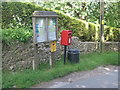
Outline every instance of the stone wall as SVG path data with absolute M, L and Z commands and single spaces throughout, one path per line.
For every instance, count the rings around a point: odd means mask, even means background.
M 76 48 L 80 50 L 82 52 L 80 53 L 84 53 L 97 52 L 95 51 L 99 52 L 100 50 L 100 42 L 84 42 L 78 41 L 80 40 L 76 37 L 73 37 L 72 40 L 72 45 L 67 48 Z M 105 42 L 104 45 L 104 50 L 107 51 L 118 51 L 119 42 Z
M 35 52 L 34 45 L 32 42 L 32 40 L 28 41 L 30 42 L 24 43 L 19 43 L 19 42 L 15 45 L 9 47 L 7 46 L 3 46 L 2 55 L 2 64 L 3 70 L 8 70 L 12 71 L 21 70 L 25 69 L 32 68 L 32 61 L 35 57 L 33 56 L 35 56 Z M 82 54 L 83 53 L 88 53 L 96 51 L 100 50 L 99 49 L 99 43 L 97 42 L 83 42 L 79 41 L 77 37 L 73 37 L 72 40 L 72 45 L 68 46 L 68 50 L 70 48 L 76 48 L 80 50 Z M 50 44 L 48 43 L 40 43 L 38 46 L 38 50 L 37 52 L 39 60 L 39 63 L 46 62 L 48 62 L 50 59 Z M 110 51 L 108 50 L 112 50 L 117 51 L 118 49 L 118 42 L 108 42 L 106 43 L 105 44 L 105 50 Z M 55 53 L 56 55 L 55 56 L 56 60 L 59 60 L 63 54 L 64 46 L 61 46 L 59 42 L 59 41 L 58 39 L 57 46 L 57 51 Z
M 36 58 L 34 57 L 37 52 L 37 54 L 39 63 L 45 62 L 44 63 L 50 60 L 50 44 L 48 43 L 42 43 L 38 44 L 37 49 L 39 51 L 35 52 L 34 43 L 33 45 L 32 40 L 26 43 L 17 43 L 17 44 L 10 47 L 3 47 L 2 54 L 2 65 L 3 69 L 13 71 L 25 69 L 32 68 L 32 61 Z M 61 52 L 64 50 L 62 49 L 61 45 L 59 45 L 58 41 L 57 43 L 57 51 L 55 52 L 56 56 L 55 57 L 56 59 L 60 59 L 60 58 L 62 54 Z

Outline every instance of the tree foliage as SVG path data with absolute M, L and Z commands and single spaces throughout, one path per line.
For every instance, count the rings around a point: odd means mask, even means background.
M 3 2 L 2 5 L 2 28 L 19 28 L 24 27 L 31 28 L 30 31 L 32 28 L 32 13 L 37 10 L 40 11 L 53 11 L 57 13 L 59 17 L 58 18 L 58 25 L 59 31 L 58 33 L 63 30 L 71 30 L 73 31 L 73 35 L 78 37 L 83 41 L 99 41 L 100 33 L 99 35 L 100 30 L 99 28 L 99 24 L 95 24 L 79 19 L 66 15 L 63 13 L 57 10 L 53 10 L 45 8 L 35 5 L 29 3 L 13 2 Z M 112 40 L 113 41 L 118 41 L 119 39 L 120 32 L 120 28 L 111 27 L 105 26 L 105 31 L 104 29 L 105 36 L 105 40 L 108 41 Z M 22 39 L 19 41 L 24 41 L 29 40 L 27 39 L 31 37 L 30 35 L 32 34 L 28 34 L 28 37 L 26 37 L 24 35 L 24 30 L 26 34 L 26 28 L 25 28 L 17 32 L 19 29 L 7 30 L 9 33 L 9 31 L 11 32 L 10 36 L 13 35 L 14 32 L 15 34 L 14 38 L 17 40 L 20 39 L 19 32 L 20 32 L 22 36 L 21 37 Z M 7 31 L 3 30 L 3 32 L 6 32 L 5 35 L 6 35 Z M 24 40 L 23 37 L 24 37 L 26 38 Z M 22 31 L 23 33 L 21 33 Z M 9 38 L 9 35 L 8 36 Z
M 44 7 L 48 8 L 63 11 L 61 12 L 65 13 L 70 16 L 75 17 L 79 19 L 81 19 L 85 20 L 89 22 L 95 23 L 95 24 L 99 23 L 100 12 L 99 5 L 101 3 L 97 2 L 39 2 L 38 4 L 43 7 Z M 104 14 L 105 24 L 106 25 L 114 27 L 120 27 L 119 24 L 120 26 L 120 14 L 119 16 L 120 11 L 119 6 L 120 8 L 120 2 L 105 2 L 104 10 L 105 16 Z

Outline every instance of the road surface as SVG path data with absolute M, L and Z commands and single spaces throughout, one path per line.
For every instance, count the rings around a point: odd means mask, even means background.
M 64 77 L 53 80 L 49 82 L 45 82 L 34 86 L 31 88 L 118 88 L 118 67 L 114 66 L 107 66 L 105 67 L 99 67 L 91 71 L 87 71 L 77 72 L 72 73 Z

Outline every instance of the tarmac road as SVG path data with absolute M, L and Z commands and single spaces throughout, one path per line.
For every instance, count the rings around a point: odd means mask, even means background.
M 120 77 L 118 77 L 118 71 L 119 71 L 117 66 L 107 66 L 105 67 L 99 67 L 95 69 L 90 71 L 76 72 L 70 74 L 64 77 L 53 80 L 49 82 L 45 82 L 38 85 L 33 86 L 32 88 L 118 88 L 119 84 L 118 86 L 118 80 L 120 80 Z
M 54 85 L 49 88 L 118 88 L 118 72 L 109 72 L 106 74 L 104 74 L 92 77 L 92 76 L 86 79 L 74 82 L 70 83 L 62 83 L 64 84 L 60 83 L 62 84 L 59 83 L 58 85 Z

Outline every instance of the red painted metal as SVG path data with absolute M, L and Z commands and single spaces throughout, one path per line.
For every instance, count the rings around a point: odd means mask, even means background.
M 72 39 L 71 41 L 72 35 L 72 31 L 70 30 L 63 30 L 61 33 L 61 39 L 60 44 L 63 45 L 67 45 L 65 46 L 70 45 L 71 45 L 71 43 Z

